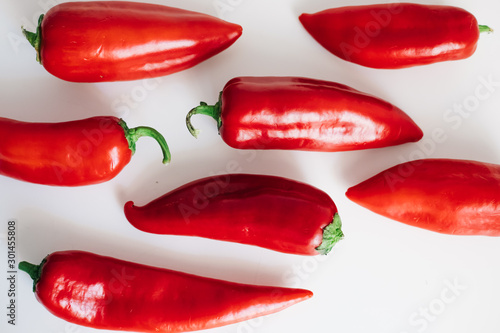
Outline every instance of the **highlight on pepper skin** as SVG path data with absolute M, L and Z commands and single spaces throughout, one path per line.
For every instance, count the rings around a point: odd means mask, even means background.
M 423 159 L 403 163 L 388 169 L 348 189 L 345 195 L 352 201 L 376 213 L 394 220 L 416 227 L 440 233 L 454 235 L 473 235 L 500 236 L 500 165 L 476 161 L 449 159 Z
M 171 160 L 170 150 L 164 137 L 153 128 L 142 126 L 129 129 L 124 120 L 110 116 L 101 116 L 71 121 L 50 123 L 26 122 L 0 117 L 0 174 L 19 180 L 43 185 L 56 186 L 80 186 L 98 184 L 108 181 L 117 176 L 131 160 L 136 148 L 136 141 L 143 136 L 149 136 L 156 140 L 162 151 L 164 165 Z
M 140 207 L 130 201 L 125 204 L 124 211 L 127 220 L 137 229 L 149 233 L 171 235 L 193 236 L 257 246 L 280 252 L 298 255 L 327 255 L 344 236 L 340 217 L 336 205 L 327 193 L 308 184 L 277 176 L 249 174 L 227 174 L 222 177 L 209 177 L 198 179 L 183 185 Z
M 78 1 L 58 4 L 40 16 L 37 32 L 22 31 L 37 52 L 37 59 L 48 72 L 61 79 L 73 82 L 100 82 L 134 80 L 163 76 L 191 68 L 223 51 L 233 44 L 242 35 L 242 27 L 209 15 L 157 4 L 121 1 Z
M 384 147 L 419 141 L 423 136 L 423 132 L 409 116 L 400 109 L 384 100 L 339 83 L 300 77 L 236 77 L 227 82 L 220 95 L 219 100 L 214 106 L 202 102 L 200 106 L 194 108 L 186 115 L 186 125 L 191 134 L 196 137 L 198 132 L 191 123 L 192 116 L 198 114 L 208 115 L 216 121 L 220 136 L 227 145 L 239 149 L 273 149 L 319 151 L 328 152 L 358 150 Z
M 408 3 L 389 3 L 358 6 L 349 6 L 327 9 L 316 13 L 300 15 L 299 20 L 310 35 L 329 52 L 344 60 L 367 67 L 381 69 L 397 69 L 430 64 L 445 61 L 465 59 L 473 55 L 477 47 L 480 33 L 493 31 L 490 27 L 478 24 L 476 19 L 472 14 L 461 8 L 450 6 L 427 5 Z
M 199 276 L 163 268 L 144 265 L 82 251 L 62 251 L 49 254 L 37 265 L 23 261 L 19 263 L 19 269 L 28 273 L 33 280 L 33 290 L 38 301 L 52 314 L 71 323 L 98 329 L 141 332 L 184 332 L 215 328 L 278 312 L 312 297 L 314 293 L 304 289 L 244 284 Z

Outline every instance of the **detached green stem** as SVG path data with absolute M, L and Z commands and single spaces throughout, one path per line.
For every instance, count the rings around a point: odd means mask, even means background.
M 32 46 L 35 48 L 37 56 L 36 58 L 39 63 L 41 64 L 42 62 L 40 50 L 41 46 L 42 38 L 42 34 L 41 25 L 44 17 L 44 13 L 39 16 L 37 28 L 35 33 L 28 31 L 22 27 L 22 31 L 24 35 Z
M 134 155 L 136 148 L 136 143 L 139 138 L 146 136 L 151 137 L 157 141 L 160 146 L 162 150 L 163 156 L 163 163 L 166 164 L 171 161 L 171 154 L 167 143 L 164 137 L 156 130 L 150 127 L 146 127 L 142 126 L 130 129 L 124 121 L 120 118 L 120 124 L 125 131 L 125 135 L 129 143 L 129 147 Z
M 191 122 L 191 118 L 193 115 L 200 114 L 209 116 L 213 118 L 217 123 L 218 130 L 222 126 L 221 119 L 221 103 L 222 91 L 219 97 L 219 101 L 214 105 L 209 105 L 205 102 L 201 102 L 199 106 L 194 108 L 187 114 L 186 119 L 186 125 L 190 133 L 195 137 L 197 137 L 200 131 L 194 128 Z

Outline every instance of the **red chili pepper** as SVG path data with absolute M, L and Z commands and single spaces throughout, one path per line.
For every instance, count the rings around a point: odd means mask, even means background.
M 141 207 L 136 207 L 132 201 L 125 203 L 125 214 L 130 223 L 139 230 L 157 234 L 196 236 L 259 246 L 281 252 L 304 255 L 327 254 L 343 236 L 340 219 L 335 205 L 331 198 L 324 192 L 307 184 L 280 177 L 248 174 L 229 174 L 195 180 L 174 190 Z
M 58 4 L 40 17 L 36 34 L 24 30 L 25 35 L 37 51 L 37 58 L 47 71 L 59 78 L 69 81 L 80 82 L 91 82 L 133 80 L 162 76 L 189 68 L 225 50 L 239 38 L 242 32 L 242 27 L 205 14 L 154 4 L 119 1 L 93 1 L 91 2 L 71 2 Z
M 189 112 L 186 119 L 187 126 L 192 135 L 197 136 L 198 131 L 194 129 L 190 121 L 191 117 L 196 114 L 204 114 L 213 117 L 217 122 L 221 137 L 230 147 L 244 149 L 284 149 L 322 151 L 344 151 L 383 147 L 421 140 L 423 132 L 403 111 L 387 102 L 342 84 L 306 78 L 286 77 L 237 77 L 228 82 L 221 93 L 219 101 L 213 107 L 203 103 Z
M 446 159 L 425 159 L 405 163 L 392 167 L 349 189 L 346 194 L 349 199 L 374 212 L 395 220 L 417 227 L 441 233 L 460 235 L 479 235 L 500 236 L 500 165 L 491 164 L 473 161 Z
M 371 68 L 394 69 L 422 65 L 443 61 L 463 59 L 469 57 L 475 52 L 480 32 L 489 32 L 493 30 L 486 26 L 479 26 L 475 17 L 470 13 L 460 8 L 448 6 L 426 5 L 407 3 L 381 4 L 344 7 L 329 9 L 313 14 L 302 14 L 299 18 L 305 28 L 322 46 L 335 55 L 345 60 Z
M 157 140 L 161 147 L 164 155 L 163 163 L 168 163 L 170 159 L 170 152 L 163 136 L 154 129 L 147 127 L 140 127 L 129 129 L 123 120 L 113 117 L 94 117 L 86 119 L 56 123 L 37 123 L 23 122 L 5 118 L 0 119 L 0 174 L 21 180 L 41 184 L 63 186 L 76 186 L 94 184 L 104 182 L 113 178 L 128 164 L 135 149 L 135 142 L 142 136 L 150 136 Z
M 36 298 L 54 315 L 72 323 L 99 329 L 142 332 L 182 332 L 213 328 L 276 312 L 311 297 L 313 293 L 307 290 L 278 287 L 241 284 L 197 276 L 181 272 L 134 263 L 81 251 L 54 252 L 45 258 L 39 266 L 24 262 L 19 263 L 20 269 L 29 273 L 33 279 Z

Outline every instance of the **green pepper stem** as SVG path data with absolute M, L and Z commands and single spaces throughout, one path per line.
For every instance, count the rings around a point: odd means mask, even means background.
M 219 96 L 219 101 L 214 105 L 209 105 L 205 102 L 201 102 L 200 105 L 190 110 L 186 117 L 186 125 L 190 133 L 191 133 L 196 139 L 200 131 L 194 128 L 191 122 L 191 118 L 193 115 L 200 114 L 209 116 L 213 118 L 217 123 L 218 131 L 222 125 L 221 120 L 221 103 L 222 91 Z
M 46 261 L 44 258 L 40 265 L 35 265 L 25 261 L 20 262 L 18 266 L 20 270 L 24 271 L 24 272 L 28 273 L 33 280 L 33 291 L 37 290 L 36 289 L 36 285 L 40 279 L 42 268 Z
M 343 239 L 344 235 L 341 229 L 341 220 L 339 214 L 335 213 L 333 221 L 329 224 L 323 229 L 323 238 L 322 242 L 316 249 L 319 253 L 325 255 L 329 253 L 337 242 Z
M 40 50 L 41 46 L 42 36 L 41 25 L 44 17 L 44 13 L 39 16 L 37 28 L 35 33 L 28 31 L 22 27 L 22 31 L 24 35 L 32 46 L 35 48 L 37 56 L 36 55 L 36 60 L 41 64 L 42 62 Z
M 129 144 L 129 146 L 133 155 L 136 150 L 136 144 L 137 140 L 141 137 L 147 136 L 152 138 L 156 140 L 160 146 L 162 150 L 163 156 L 163 163 L 166 164 L 170 162 L 171 158 L 171 154 L 167 143 L 164 137 L 156 130 L 150 127 L 142 126 L 130 129 L 122 118 L 119 123 L 124 130 L 126 138 Z
M 479 32 L 482 33 L 492 33 L 494 30 L 488 26 L 484 25 L 479 25 Z

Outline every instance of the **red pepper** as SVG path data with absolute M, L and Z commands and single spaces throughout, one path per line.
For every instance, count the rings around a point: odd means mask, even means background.
M 381 4 L 344 7 L 329 9 L 313 14 L 302 14 L 299 18 L 304 27 L 322 46 L 335 55 L 345 60 L 371 68 L 394 69 L 434 63 L 444 61 L 468 58 L 475 52 L 480 32 L 489 32 L 493 30 L 486 26 L 479 26 L 475 17 L 470 13 L 460 8 L 448 6 L 426 5 L 407 3 Z
M 93 1 L 91 2 L 69 2 L 56 5 L 40 18 L 36 34 L 24 30 L 26 36 L 37 51 L 37 58 L 47 71 L 59 78 L 69 81 L 80 82 L 94 82 L 132 80 L 162 76 L 192 67 L 226 49 L 238 39 L 242 32 L 242 27 L 205 14 L 154 4 L 119 1 Z
M 446 159 L 425 159 L 405 163 L 392 167 L 349 189 L 346 194 L 349 199 L 374 212 L 395 220 L 417 227 L 445 234 L 464 235 L 479 235 L 500 236 L 500 165 L 485 163 L 474 161 Z
M 135 151 L 135 142 L 142 136 L 150 136 L 157 140 L 161 147 L 164 155 L 163 163 L 168 163 L 170 159 L 170 152 L 163 136 L 154 129 L 147 127 L 140 127 L 129 129 L 123 120 L 108 116 L 56 123 L 37 123 L 23 122 L 5 118 L 0 118 L 0 174 L 21 180 L 46 185 L 69 186 L 76 186 L 94 184 L 104 182 L 113 178 L 130 162 L 132 155 Z
M 387 102 L 342 84 L 306 78 L 290 77 L 237 77 L 228 82 L 221 93 L 219 101 L 213 107 L 203 103 L 189 112 L 186 121 L 189 131 L 196 137 L 198 133 L 191 124 L 190 119 L 194 114 L 204 114 L 213 117 L 217 122 L 221 137 L 230 147 L 242 149 L 285 149 L 319 151 L 344 151 L 383 147 L 421 140 L 423 132 L 403 111 Z
M 134 263 L 81 251 L 54 252 L 45 258 L 39 266 L 24 262 L 19 263 L 20 269 L 29 273 L 33 279 L 36 298 L 54 315 L 72 323 L 99 329 L 141 332 L 182 332 L 213 328 L 276 312 L 311 297 L 313 293 L 307 290 L 278 287 L 241 284 L 197 276 L 181 272 Z
M 130 223 L 139 230 L 157 234 L 166 234 L 196 236 L 253 245 L 287 253 L 305 255 L 327 254 L 343 236 L 340 219 L 335 205 L 331 198 L 324 192 L 307 184 L 280 177 L 248 174 L 230 174 L 200 179 L 184 185 L 168 193 L 141 207 L 134 206 L 133 202 L 126 202 L 125 207 L 125 214 Z

